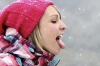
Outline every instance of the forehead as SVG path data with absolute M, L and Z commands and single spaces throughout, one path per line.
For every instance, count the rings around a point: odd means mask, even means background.
M 45 12 L 46 15 L 51 16 L 59 16 L 57 17 L 61 18 L 61 16 L 57 9 L 52 5 L 51 5 L 49 6 L 48 6 Z

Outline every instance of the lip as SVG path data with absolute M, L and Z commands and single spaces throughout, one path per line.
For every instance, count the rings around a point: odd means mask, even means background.
M 56 39 L 59 35 L 60 39 L 63 37 L 63 33 L 62 34 L 58 34 L 56 37 Z
M 61 39 L 63 36 L 62 34 L 56 37 L 56 41 L 62 50 L 63 49 L 65 48 L 65 45 Z

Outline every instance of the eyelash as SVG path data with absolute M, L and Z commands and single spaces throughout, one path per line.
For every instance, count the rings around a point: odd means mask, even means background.
M 58 21 L 51 21 L 52 23 L 56 23 Z

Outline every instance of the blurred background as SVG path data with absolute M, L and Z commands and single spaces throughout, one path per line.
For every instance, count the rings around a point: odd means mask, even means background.
M 59 56 L 61 60 L 58 66 L 100 66 L 100 0 L 53 0 L 56 6 L 59 10 L 62 15 L 62 19 L 68 27 L 65 32 L 63 39 L 64 43 L 65 41 L 66 48 L 60 51 L 62 52 L 57 56 Z M 0 10 L 4 8 L 6 6 L 16 0 L 0 0 Z

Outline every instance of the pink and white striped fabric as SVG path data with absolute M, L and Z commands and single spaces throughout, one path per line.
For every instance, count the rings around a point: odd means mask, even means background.
M 6 32 L 6 35 L 5 36 L 3 35 L 0 36 L 0 66 L 56 66 L 58 64 L 59 60 L 57 57 L 52 54 L 51 53 L 38 51 L 34 45 L 34 44 L 23 38 L 22 37 L 16 30 L 12 28 L 8 28 Z

